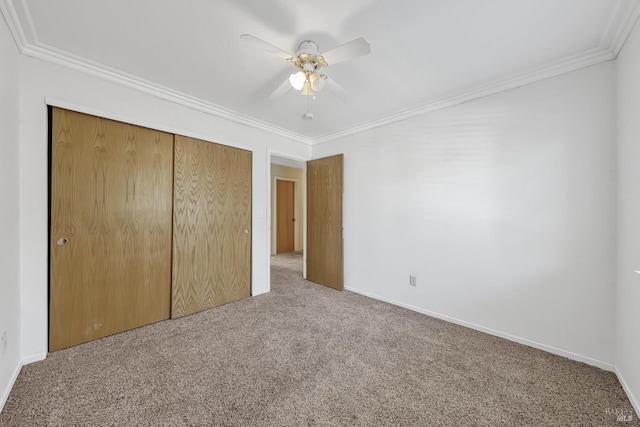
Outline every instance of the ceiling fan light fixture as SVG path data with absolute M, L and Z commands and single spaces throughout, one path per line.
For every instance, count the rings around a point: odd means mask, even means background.
M 260 46 L 264 49 L 278 56 L 294 65 L 299 71 L 291 75 L 268 98 L 273 99 L 282 96 L 289 91 L 289 84 L 303 95 L 312 96 L 326 85 L 327 76 L 319 73 L 321 68 L 328 67 L 329 63 L 335 64 L 349 60 L 356 57 L 369 54 L 372 50 L 369 43 L 365 38 L 360 37 L 326 52 L 321 53 L 317 44 L 310 40 L 303 40 L 300 44 L 297 54 L 289 53 L 267 42 L 249 34 L 244 34 L 239 37 L 244 42 Z M 352 102 L 353 97 L 332 79 L 330 90 L 346 103 Z
M 304 72 L 300 71 L 298 72 L 290 75 L 289 80 L 290 83 L 293 88 L 297 90 L 301 90 L 304 88 L 306 81 L 306 76 Z
M 317 92 L 321 90 L 325 86 L 327 77 L 326 75 L 322 75 L 315 73 L 310 77 L 311 85 L 311 87 L 314 92 Z

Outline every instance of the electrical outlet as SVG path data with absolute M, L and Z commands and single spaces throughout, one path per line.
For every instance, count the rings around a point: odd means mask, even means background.
M 7 345 L 7 332 L 5 331 L 4 330 L 0 339 L 0 346 L 1 352 L 3 355 L 6 351 Z
M 409 280 L 410 287 L 411 286 L 416 286 L 416 276 L 414 276 L 410 275 Z

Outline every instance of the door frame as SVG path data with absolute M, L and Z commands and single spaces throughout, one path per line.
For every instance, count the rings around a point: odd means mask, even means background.
M 277 185 L 277 180 L 285 181 L 294 183 L 294 218 L 296 219 L 294 229 L 294 251 L 299 234 L 298 229 L 298 220 L 297 215 L 299 207 L 298 197 L 299 181 L 298 179 L 276 176 L 272 176 L 271 182 L 274 193 L 271 200 L 272 204 L 270 208 L 270 212 L 276 211 L 276 216 L 271 218 L 271 223 L 273 235 L 275 237 L 271 243 L 271 254 L 276 254 L 277 250 Z
M 296 210 L 299 205 L 297 204 L 302 202 L 302 240 L 303 262 L 303 276 L 306 280 L 306 257 L 307 235 L 306 236 L 307 219 L 306 196 L 307 198 L 306 183 L 306 163 L 310 158 L 292 156 L 275 150 L 267 149 L 266 168 L 268 178 L 267 193 L 267 230 L 266 247 L 267 259 L 266 292 L 271 292 L 271 264 L 270 260 L 272 255 L 272 235 L 275 231 L 275 226 L 273 225 L 272 210 L 272 206 L 275 202 L 272 186 L 274 186 L 276 176 L 271 174 L 272 157 L 276 157 L 293 160 L 302 164 L 303 177 L 301 182 L 302 188 L 302 200 L 297 200 L 297 186 L 296 189 Z M 280 179 L 294 180 L 290 178 L 285 178 L 277 177 Z

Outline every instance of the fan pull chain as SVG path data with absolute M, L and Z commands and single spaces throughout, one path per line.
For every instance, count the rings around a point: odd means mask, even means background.
M 307 110 L 305 114 L 303 114 L 302 118 L 305 120 L 309 120 L 313 119 L 314 116 L 313 115 L 310 111 L 310 101 L 311 95 L 307 95 Z

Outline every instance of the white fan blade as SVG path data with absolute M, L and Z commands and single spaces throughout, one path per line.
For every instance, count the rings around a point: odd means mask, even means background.
M 257 46 L 286 60 L 294 56 L 294 55 L 287 52 L 267 42 L 252 35 L 248 34 L 244 34 L 239 37 L 243 42 Z
M 292 88 L 292 87 L 288 77 L 269 97 L 270 100 L 276 100 L 281 98 L 289 92 Z
M 332 65 L 338 63 L 360 56 L 369 54 L 371 50 L 369 42 L 361 37 L 338 47 L 323 54 L 322 55 L 328 65 Z
M 354 97 L 348 92 L 332 78 L 327 78 L 326 85 L 327 90 L 333 93 L 337 97 L 345 104 L 350 104 L 354 101 Z

